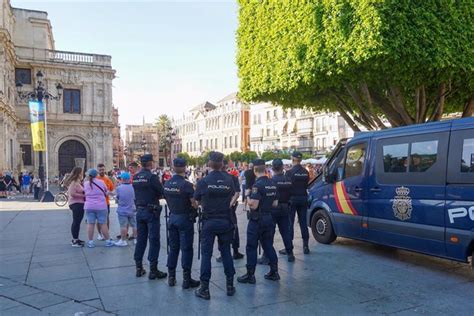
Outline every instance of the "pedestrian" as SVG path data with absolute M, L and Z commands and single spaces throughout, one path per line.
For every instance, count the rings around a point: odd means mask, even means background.
M 135 204 L 135 193 L 132 185 L 131 184 L 131 178 L 129 172 L 123 172 L 120 176 L 122 183 L 116 190 L 116 198 L 118 202 L 117 213 L 121 234 L 121 238 L 114 244 L 117 246 L 127 246 L 128 227 L 132 227 L 133 235 L 135 244 L 136 244 L 137 230 L 136 216 L 135 211 L 136 211 Z
M 97 165 L 98 176 L 97 174 L 97 179 L 103 181 L 109 193 L 112 193 L 114 190 L 114 185 L 112 181 L 106 174 L 105 166 L 102 162 Z M 110 214 L 110 199 L 108 195 L 106 196 L 107 212 L 107 227 L 109 230 L 110 226 L 110 222 L 109 218 Z M 97 223 L 97 227 L 98 233 L 97 240 L 104 240 L 104 237 L 101 231 L 101 226 Z
M 176 158 L 173 162 L 175 175 L 164 184 L 164 196 L 170 211 L 168 228 L 169 236 L 169 252 L 167 265 L 168 269 L 168 285 L 173 287 L 176 283 L 176 270 L 179 253 L 181 250 L 181 264 L 183 271 L 183 279 L 182 288 L 185 289 L 197 287 L 201 284 L 199 281 L 192 279 L 191 274 L 193 254 L 194 225 L 197 215 L 197 211 L 193 208 L 194 200 L 194 192 L 193 185 L 185 179 L 186 161 L 182 158 Z
M 29 196 L 30 188 L 31 177 L 30 176 L 28 172 L 24 172 L 23 176 L 22 177 L 22 191 L 23 195 Z
M 257 262 L 257 250 L 259 241 L 269 260 L 270 270 L 265 276 L 265 279 L 276 281 L 280 279 L 278 271 L 278 259 L 273 244 L 275 226 L 272 215 L 272 210 L 278 206 L 278 193 L 277 188 L 274 182 L 266 176 L 265 163 L 264 159 L 257 159 L 254 164 L 254 172 L 257 177 L 248 202 L 250 209 L 247 230 L 247 244 L 246 248 L 247 260 L 247 273 L 237 279 L 241 283 L 256 284 L 255 274 L 255 270 Z
M 41 181 L 38 176 L 34 175 L 33 174 L 32 187 L 33 185 L 34 198 L 35 200 L 39 200 L 39 194 L 41 186 Z
M 239 252 L 240 241 L 237 216 L 238 198 L 234 204 L 231 208 L 231 216 L 232 222 L 234 226 L 232 243 L 233 255 L 233 260 L 238 260 L 244 258 L 244 255 Z M 222 171 L 228 173 L 231 177 L 234 183 L 235 191 L 240 195 L 241 190 L 240 189 L 240 183 L 238 177 L 231 172 L 227 172 L 228 162 L 227 160 L 223 160 L 223 167 Z M 216 262 L 222 262 L 222 257 L 220 256 L 216 258 Z
M 0 198 L 7 198 L 7 185 L 5 179 L 5 177 L 2 171 L 0 171 Z
M 80 226 L 84 216 L 84 206 L 85 200 L 84 187 L 82 186 L 83 174 L 83 169 L 79 167 L 75 167 L 68 178 L 65 179 L 64 184 L 68 191 L 68 201 L 69 207 L 72 212 L 72 216 L 73 220 L 71 226 L 71 233 L 72 237 L 71 244 L 72 247 L 84 247 L 84 241 L 80 240 L 79 237 Z
M 135 249 L 134 257 L 136 265 L 136 277 L 140 277 L 146 274 L 142 262 L 145 250 L 147 246 L 147 240 L 149 240 L 148 260 L 150 265 L 150 271 L 148 276 L 149 280 L 166 278 L 168 274 L 158 270 L 158 261 L 160 246 L 160 220 L 161 208 L 160 201 L 163 197 L 163 188 L 157 175 L 152 174 L 153 164 L 153 156 L 150 154 L 146 154 L 141 157 L 141 162 L 142 168 L 133 178 L 133 186 L 135 193 L 135 202 L 137 210 L 136 218 L 138 231 L 137 242 Z
M 105 247 L 110 247 L 114 245 L 113 239 L 109 239 L 109 233 L 107 223 L 107 215 L 108 213 L 106 200 L 108 193 L 105 183 L 97 178 L 98 173 L 96 169 L 90 169 L 88 172 L 88 180 L 84 182 L 85 202 L 84 208 L 86 213 L 88 226 L 88 239 L 87 246 L 90 248 L 96 247 L 93 240 L 94 234 L 94 225 L 98 224 L 106 241 Z
M 226 288 L 228 297 L 235 295 L 234 279 L 235 271 L 230 248 L 232 242 L 234 226 L 232 222 L 231 209 L 239 197 L 235 187 L 234 182 L 230 175 L 222 171 L 224 154 L 217 152 L 211 152 L 209 155 L 209 166 L 211 170 L 208 175 L 198 182 L 194 196 L 196 201 L 202 206 L 202 223 L 201 242 L 202 246 L 201 251 L 201 274 L 200 278 L 201 284 L 200 288 L 196 290 L 195 294 L 199 297 L 208 300 L 210 299 L 209 284 L 211 276 L 211 260 L 215 238 L 217 237 L 219 250 L 222 257 L 226 279 Z
M 245 199 L 247 199 L 251 192 L 251 190 L 255 182 L 254 166 L 252 162 L 251 164 L 250 162 L 249 167 L 244 173 L 245 181 L 246 182 Z
M 307 225 L 307 221 L 308 195 L 307 191 L 309 180 L 309 172 L 301 165 L 302 155 L 299 151 L 292 152 L 292 159 L 293 167 L 285 173 L 292 182 L 292 186 L 290 202 L 290 235 L 292 242 L 294 239 L 294 221 L 297 214 L 303 241 L 303 250 L 304 254 L 309 254 L 309 234 Z M 286 249 L 279 250 L 280 254 L 287 254 Z

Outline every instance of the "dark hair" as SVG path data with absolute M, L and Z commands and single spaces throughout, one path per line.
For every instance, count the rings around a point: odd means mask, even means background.
M 276 172 L 282 172 L 283 170 L 283 165 L 279 166 L 275 166 L 277 167 L 273 166 L 272 169 Z
M 97 168 L 105 167 L 106 166 L 102 163 L 99 163 L 97 166 Z
M 264 166 L 260 165 L 258 166 L 254 166 L 254 173 L 265 173 L 266 169 L 267 168 L 263 165 Z
M 222 170 L 223 166 L 223 162 L 221 161 L 222 162 L 209 161 L 209 167 L 214 170 Z
M 64 181 L 64 185 L 67 187 L 73 182 L 78 181 L 79 178 L 83 171 L 81 167 L 74 167 L 69 175 Z
M 186 167 L 176 167 L 172 168 L 174 169 L 176 173 L 185 173 L 186 171 Z

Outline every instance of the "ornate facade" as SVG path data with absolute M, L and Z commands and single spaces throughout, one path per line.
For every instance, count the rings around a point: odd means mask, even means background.
M 315 113 L 311 111 L 303 109 L 296 109 L 286 110 L 279 106 L 275 106 L 268 103 L 260 103 L 258 104 L 252 104 L 250 108 L 251 126 L 250 146 L 252 150 L 260 154 L 265 151 L 285 150 L 290 151 L 297 149 L 302 152 L 312 153 L 323 152 L 336 145 L 340 138 L 353 137 L 353 131 L 338 113 Z
M 46 102 L 48 126 L 48 150 L 49 178 L 70 171 L 77 162 L 77 158 L 84 159 L 86 168 L 102 162 L 109 168 L 113 168 L 113 133 L 112 82 L 116 72 L 112 69 L 110 56 L 60 51 L 56 51 L 51 25 L 46 12 L 23 9 L 12 8 L 8 0 L 2 0 L 0 27 L 0 72 L 0 169 L 19 169 L 38 170 L 38 153 L 32 152 L 28 104 L 16 97 L 15 82 L 21 80 L 25 91 L 32 91 L 36 84 L 35 74 L 40 71 L 45 75 L 43 82 L 48 90 L 54 94 L 56 84 L 60 82 L 65 89 L 61 101 L 50 101 Z
M 218 101 L 215 105 L 209 102 L 205 102 L 193 108 L 181 118 L 173 122 L 177 140 L 175 142 L 180 150 L 174 150 L 174 152 L 186 152 L 193 156 L 198 156 L 208 151 L 215 150 L 228 154 L 236 151 L 240 151 L 244 152 L 249 150 L 250 132 L 249 111 L 247 106 L 239 100 L 235 92 Z

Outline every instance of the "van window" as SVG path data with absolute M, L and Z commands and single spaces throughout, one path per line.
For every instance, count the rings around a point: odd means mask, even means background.
M 434 141 L 415 142 L 411 144 L 410 159 L 409 166 L 410 172 L 425 172 L 436 163 L 437 159 L 438 140 L 432 140 Z
M 344 172 L 344 178 L 348 178 L 360 175 L 362 174 L 365 161 L 366 149 L 366 144 L 365 143 L 361 144 L 358 144 L 350 147 L 347 151 L 346 159 L 345 163 Z
M 463 144 L 461 163 L 461 172 L 463 173 L 467 173 L 474 172 L 474 138 L 467 138 L 469 139 L 464 139 Z
M 408 150 L 409 144 L 407 143 L 402 144 L 384 145 L 383 149 L 384 171 L 388 173 L 398 173 L 407 171 L 407 166 Z

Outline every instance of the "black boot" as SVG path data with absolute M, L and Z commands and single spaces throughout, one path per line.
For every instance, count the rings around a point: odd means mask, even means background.
M 280 280 L 280 277 L 278 271 L 278 266 L 276 265 L 270 265 L 270 272 L 265 275 L 265 279 L 275 281 Z
M 242 276 L 237 278 L 237 281 L 240 283 L 244 283 L 255 284 L 256 282 L 255 275 L 254 277 L 255 269 L 256 268 L 251 268 L 247 267 L 247 272 L 246 274 Z
M 168 269 L 168 285 L 171 286 L 175 286 L 176 284 L 176 270 L 174 269 Z
M 308 245 L 304 245 L 303 248 L 304 255 L 305 254 L 309 254 L 310 252 Z
M 267 265 L 269 264 L 269 260 L 267 256 L 266 256 L 264 252 L 263 254 L 259 259 L 258 257 L 257 263 L 261 265 Z
M 282 249 L 278 251 L 280 252 L 279 253 L 283 255 L 286 255 L 287 253 L 286 249 Z
M 209 286 L 209 282 L 207 281 L 201 281 L 200 287 L 195 291 L 195 295 L 206 300 L 209 300 L 210 298 Z
M 292 250 L 288 250 L 290 251 L 287 251 L 288 257 L 288 262 L 293 262 L 295 261 L 295 257 Z
M 232 277 L 228 277 L 226 278 L 226 282 L 227 296 L 233 296 L 235 294 L 236 290 L 233 283 L 233 275 Z
M 157 265 L 157 263 L 150 263 L 150 272 L 148 276 L 149 279 L 152 280 L 159 278 L 157 279 L 162 279 L 167 277 L 167 273 L 162 272 L 158 270 Z
M 200 282 L 196 280 L 192 279 L 190 270 L 184 270 L 183 273 L 183 279 L 182 288 L 185 289 L 194 288 L 199 286 L 200 284 Z
M 234 260 L 238 260 L 244 258 L 244 255 L 237 250 L 239 249 L 234 249 L 233 254 L 233 258 Z
M 136 263 L 136 277 L 141 277 L 146 274 L 146 270 L 143 267 L 142 263 Z

